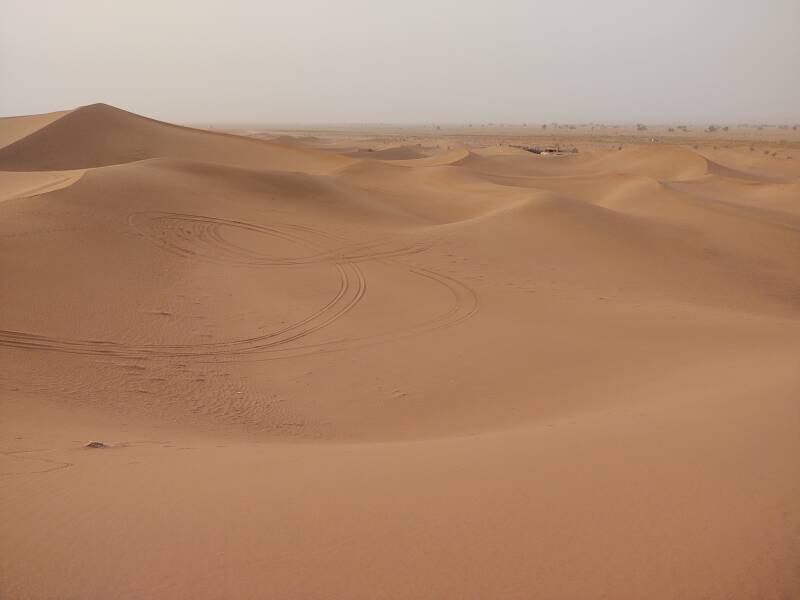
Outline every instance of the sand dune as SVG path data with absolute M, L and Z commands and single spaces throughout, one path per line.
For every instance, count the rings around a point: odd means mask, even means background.
M 709 173 L 709 160 L 689 149 L 676 146 L 660 146 L 655 148 L 647 147 L 628 148 L 623 150 L 609 150 L 558 157 L 534 157 L 527 153 L 523 154 L 518 151 L 506 154 L 495 153 L 484 155 L 472 152 L 459 159 L 455 164 L 468 167 L 477 171 L 500 175 L 558 176 L 563 175 L 570 176 L 588 174 L 621 173 L 646 176 L 658 179 L 678 180 L 691 179 Z
M 791 161 L 662 145 L 544 157 L 506 146 L 452 149 L 433 155 L 401 145 L 343 156 L 297 138 L 266 141 L 168 125 L 102 104 L 51 115 L 0 120 L 0 489 L 0 596 L 12 598 L 448 598 L 783 599 L 799 596 L 800 480 L 797 476 L 800 364 L 800 186 Z M 87 440 L 101 440 L 106 448 L 85 449 Z
M 66 115 L 70 111 L 61 111 L 52 113 L 15 117 L 8 117 L 0 118 L 0 147 L 6 146 L 14 142 L 27 136 L 58 119 Z
M 298 149 L 260 140 L 175 126 L 143 117 L 103 104 L 95 104 L 71 111 L 25 137 L 0 149 L 0 169 L 25 171 L 81 169 L 117 164 L 158 157 L 181 158 L 228 164 L 295 171 L 325 171 L 348 163 L 348 159 L 308 149 Z
M 67 171 L 22 172 L 0 171 L 0 201 L 16 197 L 26 197 L 59 189 L 74 184 L 83 174 L 85 170 Z

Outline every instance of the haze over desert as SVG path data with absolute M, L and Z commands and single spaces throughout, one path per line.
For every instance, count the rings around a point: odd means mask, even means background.
M 92 92 L 93 62 L 76 67 L 75 84 L 51 87 L 52 99 L 19 88 L 0 108 L 0 301 L 0 599 L 27 599 L 639 599 L 786 600 L 800 597 L 800 116 L 749 101 L 724 105 L 732 117 L 713 117 L 713 104 L 647 121 L 623 112 L 612 122 L 585 104 L 584 117 L 571 119 L 553 102 L 528 114 L 471 113 L 475 105 L 440 92 L 454 106 L 451 120 L 433 103 L 429 118 L 417 118 L 413 91 L 369 111 L 354 92 L 351 112 L 332 87 L 330 113 L 280 99 L 251 111 L 246 88 L 231 86 L 183 104 L 192 69 L 176 73 L 174 87 L 130 90 L 114 78 L 125 68 L 146 78 L 161 68 L 143 59 L 108 70 L 107 96 L 132 102 L 67 102 Z M 386 23 L 386 69 L 395 73 L 391 20 L 348 1 L 340 14 L 274 12 L 329 64 L 356 48 L 357 26 L 323 57 L 324 14 L 337 23 Z M 98 40 L 106 36 L 84 23 L 125 23 L 86 0 L 71 14 L 51 9 Z M 226 33 L 254 27 L 231 8 L 215 39 L 190 42 L 222 48 Z M 0 63 L 0 81 L 14 82 L 26 43 L 14 33 L 12 60 Z M 163 31 L 183 31 L 184 21 L 207 18 L 164 7 Z M 445 40 L 481 26 L 467 5 Z M 32 27 L 35 10 L 11 1 L 5 13 Z M 798 13 L 789 3 L 773 0 L 774 15 Z M 558 9 L 509 3 L 527 15 Z M 502 76 L 534 60 L 516 55 Z M 441 76 L 457 89 L 461 71 Z M 398 119 L 374 120 L 394 105 Z M 146 42 L 160 48 L 157 27 Z M 164 112 L 136 109 L 162 102 Z M 597 102 L 614 99 L 609 85 Z

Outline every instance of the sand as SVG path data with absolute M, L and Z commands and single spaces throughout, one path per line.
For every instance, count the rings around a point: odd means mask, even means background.
M 426 142 L 321 133 L 234 135 L 163 124 L 103 104 L 60 113 L 0 120 L 0 596 L 7 598 L 219 599 L 310 598 L 786 599 L 800 596 L 800 267 L 800 161 L 729 147 L 698 149 L 680 142 L 631 144 L 542 157 L 504 144 L 443 141 L 438 131 Z

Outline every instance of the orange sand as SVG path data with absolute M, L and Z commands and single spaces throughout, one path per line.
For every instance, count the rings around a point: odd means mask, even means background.
M 800 205 L 800 179 L 792 161 L 660 144 L 542 157 L 509 147 L 440 149 L 394 145 L 372 152 L 325 149 L 319 139 L 259 140 L 168 125 L 100 104 L 63 113 L 0 120 L 0 596 L 4 598 L 220 599 L 303 598 L 783 599 L 800 597 Z M 101 440 L 106 448 L 84 448 L 88 440 Z

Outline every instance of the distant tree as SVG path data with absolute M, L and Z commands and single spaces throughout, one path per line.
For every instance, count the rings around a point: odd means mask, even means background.
M 547 124 L 543 124 L 541 127 L 542 130 L 546 130 L 547 128 Z
M 669 127 L 668 130 L 669 132 L 673 132 L 676 130 L 672 127 Z
M 712 133 L 717 131 L 718 129 L 718 127 L 713 125 L 709 125 L 705 131 L 708 133 Z
M 642 124 L 637 124 L 636 126 L 636 130 L 639 131 L 644 131 L 648 129 L 646 125 Z

